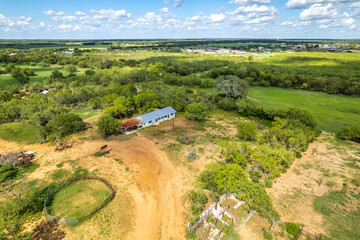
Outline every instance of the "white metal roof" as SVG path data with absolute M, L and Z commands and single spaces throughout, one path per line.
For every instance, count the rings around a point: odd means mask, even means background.
M 165 117 L 163 116 L 169 115 L 176 112 L 173 108 L 169 106 L 170 107 L 168 107 L 155 111 L 136 117 L 138 119 L 145 122 L 152 121 L 158 118 Z

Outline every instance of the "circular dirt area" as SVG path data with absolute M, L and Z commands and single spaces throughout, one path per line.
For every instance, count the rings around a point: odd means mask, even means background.
M 87 179 L 83 180 L 77 181 L 71 183 L 67 186 L 59 190 L 54 197 L 51 208 L 52 209 L 51 214 L 54 216 L 64 218 L 74 218 L 72 217 L 81 218 L 87 216 L 95 209 L 101 205 L 105 201 L 109 198 L 111 194 L 111 190 L 102 182 L 98 180 L 92 179 Z

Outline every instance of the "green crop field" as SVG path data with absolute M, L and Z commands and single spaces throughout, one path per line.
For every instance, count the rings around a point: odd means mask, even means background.
M 26 65 L 15 65 L 18 67 L 25 68 L 29 68 L 33 70 L 35 72 L 35 76 L 31 76 L 30 79 L 30 83 L 35 82 L 41 82 L 47 77 L 49 77 L 56 68 L 55 66 L 49 67 L 34 66 Z M 5 86 L 10 85 L 19 84 L 17 80 L 13 78 L 12 78 L 11 74 L 0 74 L 0 88 L 4 88 Z M 69 73 L 61 69 L 57 69 L 64 74 L 64 76 L 68 75 Z M 84 71 L 81 69 L 75 74 L 79 75 L 82 75 Z
M 295 107 L 309 111 L 315 118 L 321 130 L 336 133 L 342 128 L 349 125 L 360 123 L 360 98 L 340 95 L 331 95 L 323 93 L 300 90 L 296 90 L 268 87 L 269 88 L 261 87 L 250 87 L 248 97 L 255 105 L 263 107 L 267 109 L 285 109 Z
M 96 180 L 83 180 L 74 182 L 62 189 L 55 195 L 52 206 L 52 210 L 54 215 L 58 217 L 83 217 L 89 215 L 90 212 L 103 203 L 106 198 L 110 196 L 111 192 L 105 184 L 100 181 Z

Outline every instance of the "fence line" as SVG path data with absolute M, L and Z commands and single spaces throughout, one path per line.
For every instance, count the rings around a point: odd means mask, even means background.
M 52 189 L 48 192 L 44 202 L 44 206 L 46 217 L 49 221 L 53 223 L 56 222 L 59 224 L 74 223 L 78 222 L 86 218 L 91 216 L 106 206 L 109 202 L 113 200 L 116 194 L 116 192 L 112 185 L 106 180 L 102 178 L 94 176 L 81 176 L 83 177 L 78 177 L 74 178 L 63 184 Z M 69 185 L 74 182 L 78 181 L 82 181 L 80 180 L 96 180 L 100 181 L 106 185 L 111 191 L 111 195 L 105 199 L 105 201 L 99 206 L 98 206 L 94 209 L 87 215 L 78 217 L 79 218 L 73 217 L 75 218 L 63 218 L 59 219 L 49 214 L 47 206 L 48 204 L 49 199 L 55 195 L 60 189 Z

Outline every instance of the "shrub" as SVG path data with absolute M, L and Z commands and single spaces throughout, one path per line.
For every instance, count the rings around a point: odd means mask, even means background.
M 355 142 L 360 143 L 360 126 L 356 125 L 352 125 L 354 126 L 351 126 L 344 128 L 338 132 L 337 136 L 341 139 L 346 140 L 354 141 Z
M 240 139 L 248 141 L 255 141 L 257 137 L 258 129 L 257 125 L 255 123 L 251 122 L 239 122 L 237 125 L 237 129 L 238 133 L 237 135 Z
M 265 182 L 265 187 L 267 188 L 271 188 L 273 186 L 273 182 L 269 179 L 266 179 Z
M 196 120 L 203 120 L 207 116 L 207 112 L 208 108 L 207 105 L 201 102 L 200 103 L 196 102 L 189 104 L 186 108 L 185 117 L 189 119 Z
M 300 225 L 295 223 L 286 223 L 286 231 L 291 235 L 294 237 L 296 237 L 300 231 Z
M 108 115 L 102 115 L 96 124 L 98 127 L 98 132 L 104 137 L 108 136 L 115 133 L 119 132 L 121 128 L 121 124 L 113 117 Z
M 187 196 L 191 203 L 191 210 L 194 215 L 198 215 L 199 214 L 204 210 L 205 206 L 205 205 L 208 201 L 208 199 L 206 195 L 201 191 L 196 191 L 192 190 L 188 192 Z

